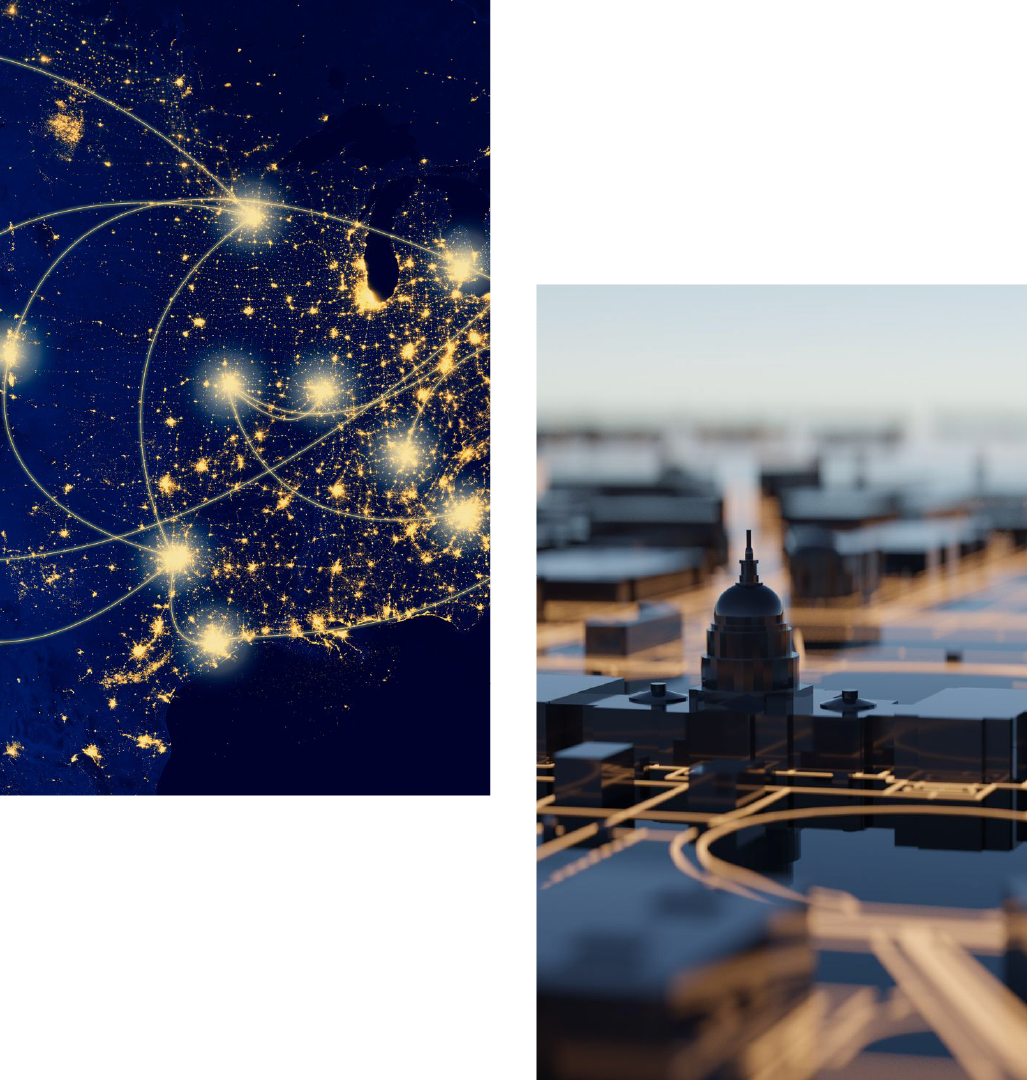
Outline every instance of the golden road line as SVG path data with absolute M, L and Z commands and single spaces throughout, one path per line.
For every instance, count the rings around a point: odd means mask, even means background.
M 1005 1074 L 993 1056 L 966 1031 L 965 1017 L 959 1012 L 953 1013 L 949 1002 L 937 993 L 937 988 L 927 981 L 904 955 L 893 941 L 880 933 L 873 942 L 872 951 L 898 986 L 907 996 L 972 1080 L 995 1080 Z M 1023 1076 L 1023 1072 L 1014 1072 L 1013 1076 Z
M 624 810 L 618 810 L 606 817 L 603 823 L 604 827 L 609 829 L 628 820 L 644 816 L 644 812 L 687 790 L 689 784 L 683 783 Z M 543 844 L 536 851 L 537 862 L 578 842 L 597 834 L 599 827 L 597 823 L 592 823 Z
M 722 882 L 693 865 L 684 854 L 684 846 L 698 835 L 698 829 L 691 827 L 683 832 L 676 834 L 669 846 L 669 852 L 672 862 L 681 872 L 708 887 L 721 889 L 749 899 L 764 903 L 768 902 L 767 898 L 752 890 L 732 882 Z
M 758 891 L 808 903 L 809 897 L 787 888 L 756 872 L 743 868 L 714 856 L 710 849 L 717 840 L 748 827 L 831 817 L 887 815 L 961 816 L 1020 822 L 1027 822 L 1027 812 L 975 806 L 953 806 L 920 803 L 913 805 L 896 804 L 890 805 L 823 806 L 794 810 L 772 811 L 732 820 L 712 827 L 696 841 L 696 852 L 698 860 L 707 871 L 717 877 L 744 884 Z

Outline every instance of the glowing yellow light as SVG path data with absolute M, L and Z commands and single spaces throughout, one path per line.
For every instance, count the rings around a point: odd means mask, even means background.
M 262 291 L 245 292 L 241 274 L 236 294 L 225 291 L 221 308 L 206 305 L 205 278 L 194 275 L 182 279 L 174 296 L 184 295 L 171 326 L 194 344 L 208 323 L 216 329 L 219 310 L 254 316 L 257 302 L 261 304 L 262 323 L 268 330 L 289 335 L 287 349 L 292 352 L 291 327 L 283 327 L 282 299 L 293 316 L 312 315 L 296 333 L 295 348 L 326 350 L 302 375 L 302 350 L 283 358 L 275 375 L 255 377 L 248 357 L 226 350 L 197 377 L 186 372 L 174 381 L 181 390 L 152 399 L 162 401 L 155 423 L 169 429 L 165 436 L 183 426 L 181 437 L 163 440 L 175 450 L 152 454 L 158 463 L 150 474 L 144 461 L 144 479 L 157 504 L 199 489 L 210 489 L 215 497 L 205 500 L 198 494 L 188 501 L 205 506 L 257 479 L 264 481 L 251 490 L 264 492 L 254 510 L 271 515 L 277 506 L 276 523 L 284 512 L 290 521 L 300 513 L 299 500 L 350 518 L 365 518 L 366 543 L 338 545 L 347 556 L 346 565 L 323 550 L 314 554 L 312 541 L 333 542 L 339 534 L 331 523 L 310 536 L 310 552 L 302 550 L 307 537 L 299 532 L 307 517 L 296 526 L 297 551 L 277 542 L 265 543 L 256 532 L 231 516 L 232 532 L 222 541 L 204 538 L 193 551 L 182 541 L 191 539 L 187 530 L 171 530 L 147 551 L 145 578 L 156 572 L 158 583 L 166 577 L 168 584 L 132 633 L 120 632 L 120 670 L 101 683 L 110 695 L 112 687 L 176 673 L 178 660 L 169 637 L 178 634 L 191 646 L 194 663 L 207 653 L 206 664 L 241 651 L 240 642 L 254 641 L 257 636 L 304 636 L 310 631 L 346 638 L 346 632 L 328 628 L 340 621 L 365 622 L 379 618 L 406 618 L 433 607 L 434 594 L 463 596 L 461 589 L 474 567 L 458 567 L 464 578 L 448 580 L 449 563 L 430 576 L 415 567 L 406 588 L 402 579 L 405 564 L 438 562 L 440 566 L 458 543 L 473 550 L 475 559 L 482 555 L 488 538 L 481 533 L 488 521 L 488 493 L 451 458 L 454 451 L 432 432 L 429 422 L 462 437 L 467 444 L 461 452 L 484 454 L 478 441 L 483 411 L 472 416 L 463 399 L 464 384 L 413 381 L 430 378 L 434 364 L 443 375 L 465 362 L 455 360 L 456 343 L 462 339 L 465 354 L 482 341 L 482 335 L 468 327 L 463 313 L 457 321 L 443 298 L 455 284 L 480 276 L 487 256 L 471 250 L 465 241 L 453 255 L 440 243 L 426 270 L 423 257 L 396 257 L 402 281 L 388 299 L 379 299 L 368 284 L 366 266 L 356 253 L 362 245 L 364 227 L 351 222 L 344 236 L 348 245 L 332 263 L 326 249 L 337 242 L 327 235 L 315 258 L 320 276 L 282 273 L 283 282 L 263 280 Z M 317 415 L 327 417 L 335 408 L 350 421 L 367 416 L 346 431 L 359 428 L 353 442 L 361 447 L 349 454 L 344 446 L 334 458 L 320 455 L 307 461 L 313 475 L 303 477 L 305 491 L 320 493 L 321 504 L 307 494 L 280 494 L 267 476 L 280 479 L 271 466 L 247 481 L 248 458 L 238 451 L 249 441 L 250 412 L 262 412 L 269 421 L 269 430 L 252 433 L 255 445 L 271 440 L 271 433 L 290 430 L 277 422 Z M 239 249 L 279 240 L 283 225 L 294 220 L 289 207 L 240 194 L 212 203 L 226 214 L 220 221 L 221 240 L 241 238 Z M 0 377 L 12 385 L 25 369 L 37 367 L 39 343 L 17 319 L 0 328 Z M 67 103 L 56 101 L 57 114 L 47 121 L 48 109 L 41 114 L 41 126 L 52 146 L 54 136 L 71 146 L 105 125 L 92 116 L 87 130 L 77 105 L 78 97 L 68 97 Z M 219 417 L 214 439 L 226 428 L 224 447 L 198 434 L 198 421 L 185 404 L 198 388 L 197 383 L 208 389 L 207 411 L 232 413 L 229 402 L 248 405 L 245 427 L 239 417 L 236 432 Z M 196 575 L 196 587 L 208 584 L 224 588 L 228 599 L 214 600 L 205 617 L 187 616 L 166 607 L 164 603 Z M 315 590 L 281 587 L 271 575 L 317 559 L 320 579 L 328 571 L 334 586 L 328 603 L 311 595 Z M 363 371 L 375 381 L 367 405 L 349 406 L 365 397 L 354 382 Z M 100 456 L 109 453 L 103 425 L 114 419 L 96 410 L 101 429 L 93 437 Z M 197 263 L 198 252 L 185 254 L 177 241 L 167 255 L 174 262 Z M 434 479 L 437 469 L 449 471 L 437 484 L 437 501 L 431 500 L 427 471 Z M 184 90 L 186 79 L 166 75 L 157 79 L 167 97 L 166 83 Z M 46 534 L 70 541 L 69 530 L 58 523 L 46 526 Z M 378 482 L 385 488 L 381 512 L 367 493 Z M 94 745 L 81 749 L 76 756 L 100 762 L 100 750 Z M 424 543 L 445 546 L 445 553 L 423 552 L 415 541 L 423 535 Z M 417 404 L 435 403 L 438 410 L 423 418 Z M 137 739 L 139 748 L 152 748 L 151 736 L 122 736 Z M 175 165 L 207 171 L 198 161 L 173 161 Z M 473 310 L 478 298 L 464 295 L 459 307 Z M 165 527 L 193 509 L 164 516 Z M 120 699 L 101 697 L 112 710 L 126 703 Z M 233 615 L 245 603 L 256 601 L 256 609 Z M 89 475 L 80 468 L 75 483 L 83 485 Z M 251 195 L 277 199 L 281 196 L 252 190 Z M 347 368 L 334 368 L 325 363 L 331 354 L 331 363 L 347 362 Z M 322 281 L 325 262 L 333 272 L 331 278 Z M 246 575 L 257 575 L 268 566 L 267 581 Z M 173 138 L 190 143 L 190 135 L 181 132 Z M 273 594 L 266 603 L 263 599 L 265 584 Z M 387 593 L 391 602 L 384 604 L 377 590 Z M 164 610 L 164 617 L 153 618 L 153 609 Z M 403 508 L 386 508 L 385 502 L 403 504 Z M 62 575 L 42 578 L 47 583 L 56 582 Z M 160 700 L 170 700 L 161 683 Z M 443 335 L 453 338 L 444 344 L 435 339 Z M 477 489 L 481 498 L 463 498 Z M 288 474 L 299 482 L 295 465 Z M 431 297 L 442 297 L 438 311 Z M 241 363 L 238 371 L 228 370 L 233 362 Z M 94 568 L 102 576 L 103 558 Z M 366 333 L 353 323 L 368 323 Z M 327 335 L 333 343 L 326 348 L 322 340 Z M 431 325 L 419 324 L 418 319 L 432 319 Z M 470 531 L 456 539 L 456 529 Z M 376 518 L 378 512 L 398 515 Z M 333 581 L 340 574 L 345 587 Z M 127 506 L 131 523 L 134 506 Z M 291 490 L 291 481 L 278 484 Z M 104 659 L 113 660 L 113 647 Z M 247 390 L 252 376 L 255 390 Z M 210 318 L 199 313 L 211 309 Z M 357 308 L 365 314 L 356 320 Z
M 260 203 L 252 200 L 237 201 L 235 211 L 239 224 L 248 229 L 257 229 L 266 222 L 266 215 Z
M 460 531 L 471 531 L 477 529 L 480 524 L 484 508 L 479 498 L 473 496 L 452 502 L 446 513 L 446 520 L 453 529 Z
M 447 273 L 450 280 L 458 285 L 479 275 L 476 266 L 478 256 L 477 252 L 471 251 L 464 252 L 450 252 L 446 254 Z
M 19 359 L 18 340 L 16 333 L 8 331 L 0 350 L 4 367 L 9 368 L 15 365 Z
M 198 640 L 199 644 L 203 651 L 211 655 L 222 656 L 227 656 L 232 639 L 222 628 L 212 623 L 206 627 Z
M 358 282 L 353 288 L 354 303 L 359 311 L 364 312 L 375 310 L 381 307 L 382 303 L 368 285 L 366 279 Z
M 71 114 L 64 111 L 64 102 L 58 102 L 59 110 L 48 121 L 48 126 L 56 138 L 67 147 L 73 147 L 81 140 L 83 128 L 83 119 L 81 115 Z
M 447 374 L 455 367 L 454 357 L 456 346 L 454 342 L 450 341 L 447 344 L 438 365 L 439 372 L 443 374 Z
M 177 543 L 170 543 L 161 549 L 159 556 L 162 569 L 167 573 L 172 574 L 184 572 L 191 565 L 194 556 L 192 551 L 185 544 Z
M 141 749 L 154 749 L 157 753 L 162 754 L 166 752 L 166 746 L 163 741 L 148 734 L 148 732 L 135 737 L 136 745 Z
M 394 442 L 389 444 L 390 455 L 394 465 L 401 469 L 415 468 L 421 456 L 416 445 L 409 440 Z
M 241 377 L 237 372 L 226 372 L 221 376 L 220 383 L 222 391 L 227 395 L 233 396 L 243 392 L 243 385 Z
M 331 378 L 314 379 L 307 383 L 307 389 L 309 396 L 314 403 L 319 405 L 329 400 L 336 395 L 337 389 Z

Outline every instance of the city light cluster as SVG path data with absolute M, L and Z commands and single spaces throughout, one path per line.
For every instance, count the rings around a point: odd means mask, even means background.
M 35 65 L 20 65 L 48 91 L 55 81 L 66 95 L 40 126 L 69 171 L 76 162 L 94 162 L 110 186 L 104 198 L 56 211 L 48 264 L 39 279 L 24 281 L 24 300 L 0 335 L 5 430 L 29 495 L 23 520 L 5 531 L 2 562 L 14 588 L 31 599 L 31 617 L 1 639 L 12 645 L 119 619 L 103 680 L 112 687 L 182 676 L 193 664 L 218 664 L 252 641 L 301 638 L 339 649 L 362 626 L 482 609 L 488 583 L 488 297 L 465 292 L 463 284 L 485 277 L 483 253 L 466 245 L 446 246 L 429 202 L 410 201 L 403 214 L 410 238 L 386 232 L 399 270 L 392 292 L 371 288 L 368 239 L 381 230 L 337 214 L 288 203 L 282 194 L 238 195 L 174 135 L 167 135 L 96 92 Z M 106 307 L 90 319 L 72 318 L 52 297 L 103 293 Z M 112 160 L 113 130 L 144 140 L 146 165 Z M 29 418 L 51 433 L 51 446 L 22 453 L 18 441 Z M 1 231 L 28 240 L 41 218 L 27 218 Z M 140 290 L 120 308 L 120 289 L 130 283 Z

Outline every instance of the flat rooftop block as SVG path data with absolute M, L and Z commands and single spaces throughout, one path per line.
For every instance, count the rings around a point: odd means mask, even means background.
M 587 619 L 585 626 L 585 655 L 629 656 L 657 646 L 680 641 L 683 629 L 683 619 L 679 610 L 671 604 L 642 602 L 636 616 L 595 618 Z
M 621 807 L 630 805 L 633 799 L 634 765 L 634 749 L 630 743 L 589 741 L 559 751 L 554 755 L 555 769 L 554 795 L 557 805 L 603 807 Z
M 686 588 L 697 581 L 705 562 L 705 552 L 700 548 L 669 549 L 665 548 L 637 548 L 612 546 L 579 548 L 540 552 L 537 556 L 537 576 L 544 581 L 545 599 L 631 601 Z
M 537 677 L 537 761 L 549 760 L 560 750 L 581 743 L 583 739 L 583 712 L 588 705 L 607 696 L 623 693 L 625 687 L 622 679 L 599 676 L 538 672 Z
M 999 688 L 951 687 L 942 690 L 907 707 L 899 705 L 895 710 L 904 715 L 913 715 L 925 718 L 952 719 L 1013 719 L 1027 713 L 1027 690 Z
M 549 703 L 578 694 L 589 693 L 599 696 L 606 696 L 625 692 L 623 679 L 603 676 L 542 672 L 536 672 L 537 703 Z
M 787 522 L 797 523 L 820 524 L 842 528 L 850 528 L 894 518 L 898 512 L 896 496 L 892 493 L 856 488 L 791 488 L 781 493 L 782 516 Z

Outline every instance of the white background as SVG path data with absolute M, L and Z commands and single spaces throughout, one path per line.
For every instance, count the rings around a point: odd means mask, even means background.
M 5 799 L 0 806 L 0 1068 L 11 1078 L 104 1077 L 528 1077 L 533 1074 L 533 752 L 534 584 L 534 296 L 537 282 L 1021 282 L 1024 245 L 1025 8 L 1019 3 L 787 2 L 620 3 L 500 0 L 493 14 L 494 501 L 493 506 L 493 795 L 492 799 Z

